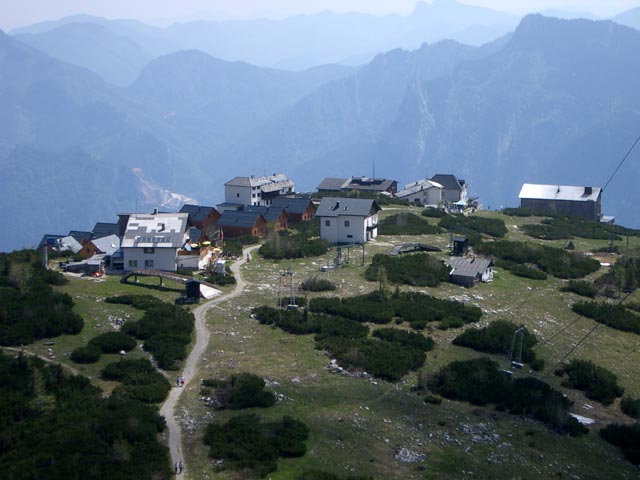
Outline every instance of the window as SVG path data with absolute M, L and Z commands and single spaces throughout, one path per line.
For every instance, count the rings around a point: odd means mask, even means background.
M 347 238 L 353 238 L 353 235 L 347 235 Z
M 128 262 L 128 266 L 131 268 L 137 268 L 137 260 L 129 260 Z
M 145 268 L 153 268 L 154 266 L 154 261 L 152 260 L 145 260 Z
M 146 254 L 153 254 L 155 250 L 153 247 L 145 247 L 147 248 L 143 248 L 143 253 Z
M 236 193 L 236 197 L 239 198 L 240 196 L 240 194 L 238 193 Z
M 252 195 L 252 198 L 256 198 L 256 194 L 254 192 Z
M 349 220 L 345 220 L 344 222 L 344 226 L 347 227 L 351 226 L 350 225 L 350 224 Z
M 331 225 L 331 224 L 330 220 L 325 220 L 325 225 L 326 227 L 330 227 Z

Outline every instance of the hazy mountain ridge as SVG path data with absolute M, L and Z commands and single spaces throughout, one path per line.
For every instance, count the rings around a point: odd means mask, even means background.
M 148 26 L 136 21 L 110 20 L 84 15 L 64 18 L 57 22 L 45 22 L 11 31 L 12 35 L 24 35 L 41 36 L 55 28 L 77 22 L 98 24 L 111 30 L 114 34 L 127 37 L 153 56 L 161 55 L 180 50 L 194 49 L 201 50 L 217 58 L 229 61 L 244 61 L 255 65 L 298 70 L 330 63 L 368 62 L 377 53 L 397 48 L 415 49 L 425 42 L 434 42 L 447 38 L 477 45 L 490 41 L 512 30 L 521 18 L 485 8 L 464 5 L 451 0 L 437 0 L 430 5 L 419 1 L 410 15 L 390 15 L 380 16 L 358 13 L 337 14 L 332 12 L 296 16 L 280 20 L 259 19 L 254 20 L 198 21 L 177 23 L 165 28 Z
M 54 57 L 72 64 L 83 67 L 98 74 L 109 83 L 120 86 L 126 86 L 133 82 L 144 65 L 154 57 L 129 37 L 117 34 L 105 26 L 97 23 L 77 23 L 73 22 L 39 34 L 22 34 L 14 37 Z

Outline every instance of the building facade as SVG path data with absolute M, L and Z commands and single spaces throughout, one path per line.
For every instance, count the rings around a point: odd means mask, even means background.
M 225 183 L 225 202 L 227 203 L 257 206 L 271 206 L 272 200 L 281 195 L 285 195 L 294 193 L 295 185 L 285 174 L 280 173 L 267 176 L 257 177 L 253 176 L 247 177 L 237 177 Z
M 345 244 L 364 243 L 377 237 L 378 214 L 380 207 L 374 199 L 363 199 L 324 197 L 321 202 L 316 214 L 320 222 L 321 238 L 335 244 Z
M 121 246 L 124 259 L 124 271 L 130 271 L 136 269 L 147 269 L 169 271 L 175 271 L 177 267 L 177 253 L 188 242 L 187 227 L 188 213 L 155 213 L 153 214 L 130 214 Z
M 522 208 L 530 209 L 536 212 L 574 216 L 593 221 L 600 221 L 602 217 L 601 206 L 602 189 L 598 187 L 531 184 L 524 183 L 519 195 Z

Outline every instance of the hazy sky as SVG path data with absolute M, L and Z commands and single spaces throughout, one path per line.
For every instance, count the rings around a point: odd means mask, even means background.
M 381 14 L 393 12 L 407 13 L 412 10 L 417 0 L 0 0 L 0 28 L 7 30 L 45 20 L 51 20 L 78 13 L 84 13 L 111 18 L 133 18 L 152 23 L 170 23 L 177 20 L 184 21 L 196 19 L 263 17 L 279 18 L 301 13 L 310 13 L 325 10 L 332 10 L 337 12 L 354 11 Z M 588 11 L 602 17 L 611 16 L 634 7 L 640 6 L 640 0 L 459 0 L 460 3 L 484 6 L 503 11 L 520 14 L 549 9 L 558 9 L 584 12 Z

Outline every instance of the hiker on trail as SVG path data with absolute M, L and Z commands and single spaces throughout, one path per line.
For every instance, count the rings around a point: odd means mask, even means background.
M 179 472 L 177 473 L 182 473 L 183 471 L 183 464 L 181 460 L 180 460 L 178 465 L 179 467 Z
M 177 474 L 179 473 L 179 463 L 176 461 L 174 464 L 174 473 Z

